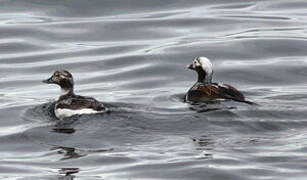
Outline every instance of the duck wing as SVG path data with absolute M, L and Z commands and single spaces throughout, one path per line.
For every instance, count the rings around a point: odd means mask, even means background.
M 217 84 L 202 84 L 198 86 L 196 90 L 197 91 L 201 92 L 204 95 L 202 96 L 206 96 L 209 99 L 223 99 L 225 98 L 222 92 Z
M 225 99 L 224 95 L 222 93 L 219 88 L 217 84 L 213 83 L 207 84 L 209 83 L 196 83 L 187 93 L 185 97 L 186 101 L 199 102 L 203 102 L 210 101 L 218 99 Z
M 223 85 L 219 85 L 220 89 L 223 93 L 225 97 L 225 99 L 230 99 L 236 101 L 245 103 L 254 105 L 258 105 L 256 103 L 249 101 L 245 100 L 245 98 L 243 94 L 238 90 L 232 86 L 227 84 L 221 84 Z
M 95 99 L 91 97 L 82 96 L 76 95 L 73 96 L 66 99 L 62 99 L 58 104 L 57 107 L 60 108 L 78 109 L 88 108 L 91 109 L 98 111 L 106 110 L 103 104 Z
M 221 84 L 223 85 L 218 85 L 220 91 L 223 95 L 225 99 L 230 99 L 238 101 L 245 101 L 245 98 L 243 94 L 238 90 L 232 86 L 227 84 Z
M 230 85 L 226 84 L 217 84 L 213 83 L 215 84 L 203 84 L 198 86 L 197 90 L 200 91 L 212 99 L 228 99 L 240 102 L 242 102 L 250 104 L 254 104 L 253 102 L 247 101 L 245 99 L 244 95 L 238 90 L 234 87 Z

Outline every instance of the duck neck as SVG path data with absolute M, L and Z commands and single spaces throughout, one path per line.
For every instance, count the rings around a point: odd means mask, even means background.
M 61 88 L 61 96 L 70 95 L 74 94 L 73 88 Z
M 198 69 L 196 69 L 198 76 L 197 82 L 200 83 L 211 83 L 212 81 L 212 74 L 208 74 L 203 70 L 200 68 Z
M 74 94 L 73 90 L 74 88 L 73 83 L 74 82 L 69 80 L 63 79 L 65 80 L 61 80 L 59 84 L 61 88 L 61 96 L 67 95 Z
M 204 76 L 206 77 L 199 76 L 197 82 L 205 83 L 209 84 L 212 83 L 212 76 Z

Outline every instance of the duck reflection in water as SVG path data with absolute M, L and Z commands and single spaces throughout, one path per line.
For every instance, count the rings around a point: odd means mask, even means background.
M 73 175 L 71 175 L 79 172 L 79 168 L 62 168 L 59 170 L 59 174 L 61 174 L 61 176 L 57 179 L 60 180 L 74 180 L 75 178 L 75 176 Z M 62 175 L 63 174 L 63 177 Z
M 63 160 L 72 159 L 76 159 L 87 155 L 85 154 L 81 154 L 80 152 L 76 152 L 76 148 L 71 147 L 57 146 L 50 149 L 53 150 L 58 150 L 57 152 L 58 154 L 62 154 L 64 157 L 60 159 Z
M 209 159 L 213 158 L 212 150 L 213 151 L 215 147 L 215 141 L 210 136 L 204 135 L 203 136 L 196 138 L 192 138 L 192 142 L 193 140 L 195 147 L 196 145 L 196 150 L 201 152 L 201 157 L 200 155 L 199 159 Z

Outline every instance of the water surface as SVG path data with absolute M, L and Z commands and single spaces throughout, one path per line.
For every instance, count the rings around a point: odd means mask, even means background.
M 203 1 L 165 0 L 152 1 L 96 0 L 89 1 L 75 0 L 53 1 L 23 0 L 2 0 L 0 10 L 0 151 L 0 179 L 21 180 L 63 180 L 142 179 L 257 180 L 263 179 L 270 180 L 303 180 L 306 176 L 307 131 L 306 110 L 307 26 L 306 17 L 307 3 L 302 0 L 285 1 L 281 0 L 254 1 L 234 0 Z M 196 79 L 196 74 L 184 68 L 196 56 L 205 56 L 211 59 L 215 68 L 214 81 L 232 84 L 260 106 L 251 106 L 234 102 L 224 102 L 206 105 L 188 105 L 181 100 L 184 94 L 193 84 Z M 76 93 L 97 98 L 111 106 L 111 114 L 83 116 L 62 122 L 56 120 L 52 112 L 52 103 L 59 95 L 59 87 L 40 83 L 49 76 L 57 69 L 66 69 L 73 73 L 75 80 Z

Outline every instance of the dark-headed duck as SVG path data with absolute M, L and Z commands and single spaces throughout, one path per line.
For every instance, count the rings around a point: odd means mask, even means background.
M 70 117 L 74 115 L 89 114 L 101 113 L 106 112 L 106 109 L 102 103 L 91 97 L 87 97 L 74 94 L 74 83 L 72 74 L 67 71 L 63 70 L 61 71 L 55 71 L 54 73 L 49 79 L 43 80 L 44 83 L 51 84 L 56 84 L 60 86 L 61 88 L 61 95 L 57 101 L 56 101 L 54 109 L 55 116 L 59 119 L 64 119 L 62 118 Z

